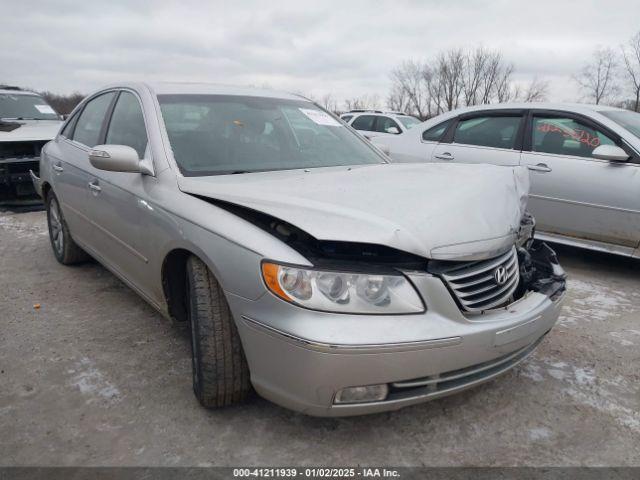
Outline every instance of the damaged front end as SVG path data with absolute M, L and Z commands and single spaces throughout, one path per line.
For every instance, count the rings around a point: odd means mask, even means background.
M 538 240 L 534 240 L 529 243 L 527 248 L 519 248 L 518 253 L 521 279 L 520 286 L 516 294 L 518 297 L 522 297 L 527 291 L 534 291 L 547 295 L 550 299 L 554 301 L 560 298 L 566 290 L 566 280 L 567 276 L 564 270 L 559 264 L 556 253 L 544 242 Z
M 228 211 L 250 222 L 274 236 L 308 259 L 317 268 L 343 270 L 389 272 L 425 272 L 441 278 L 463 313 L 478 314 L 506 307 L 524 297 L 530 292 L 538 292 L 547 296 L 553 301 L 561 297 L 566 287 L 566 274 L 559 264 L 555 252 L 545 243 L 533 239 L 535 228 L 535 219 L 527 212 L 523 217 L 515 243 L 509 250 L 495 257 L 474 261 L 435 260 L 426 258 L 383 245 L 352 242 L 319 240 L 298 227 L 267 214 L 227 202 L 200 197 L 204 200 Z
M 30 172 L 33 171 L 37 176 L 39 169 L 39 161 L 42 148 L 48 141 L 19 141 L 17 142 L 0 142 L 0 202 L 14 202 L 35 201 L 39 200 L 38 196 L 34 189 Z

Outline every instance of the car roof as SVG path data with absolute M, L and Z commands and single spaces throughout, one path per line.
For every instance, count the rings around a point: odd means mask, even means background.
M 19 95 L 24 95 L 41 96 L 41 95 L 35 92 L 23 90 L 9 89 L 4 89 L 0 88 L 0 94 Z
M 544 102 L 513 102 L 515 103 L 486 104 L 460 108 L 454 111 L 457 114 L 468 112 L 488 110 L 511 109 L 534 109 L 561 110 L 579 113 L 587 114 L 595 112 L 610 111 L 623 111 L 623 109 L 615 107 L 603 105 L 585 104 L 580 103 Z
M 291 93 L 269 89 L 244 86 L 237 86 L 211 83 L 183 82 L 145 82 L 144 85 L 156 95 L 173 94 L 226 95 L 235 95 L 274 98 L 311 101 L 303 96 Z M 127 86 L 134 87 L 141 84 L 118 85 L 123 88 Z
M 370 110 L 357 110 L 353 111 L 343 112 L 340 116 L 353 115 L 351 116 L 370 115 L 380 115 L 396 117 L 404 117 L 402 116 L 410 117 L 414 117 L 411 114 L 394 111 Z

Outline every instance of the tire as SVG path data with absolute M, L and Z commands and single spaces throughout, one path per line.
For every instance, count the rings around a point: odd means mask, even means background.
M 248 397 L 252 390 L 249 371 L 239 335 L 221 286 L 204 263 L 194 255 L 187 260 L 187 272 L 188 314 L 191 330 L 193 385 L 194 392 L 200 403 L 206 408 L 218 408 L 240 403 Z
M 63 265 L 70 265 L 79 263 L 89 260 L 90 256 L 76 244 L 72 238 L 65 220 L 62 214 L 57 197 L 52 192 L 47 195 L 46 200 L 47 221 L 50 239 L 55 258 Z

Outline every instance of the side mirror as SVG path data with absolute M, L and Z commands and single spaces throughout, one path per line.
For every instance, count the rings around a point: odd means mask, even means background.
M 141 173 L 141 162 L 136 151 L 131 147 L 123 145 L 98 145 L 91 150 L 89 154 L 89 161 L 94 167 L 101 170 L 119 172 L 126 172 Z
M 598 159 L 619 162 L 625 162 L 629 160 L 629 155 L 621 148 L 617 146 L 613 145 L 601 145 L 592 150 L 592 156 Z
M 399 134 L 401 133 L 397 127 L 393 126 L 386 128 L 386 132 L 392 134 Z

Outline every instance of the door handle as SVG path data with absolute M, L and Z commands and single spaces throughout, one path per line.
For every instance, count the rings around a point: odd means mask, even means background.
M 101 192 L 102 189 L 101 188 L 97 182 L 90 182 L 88 185 L 91 190 L 97 193 Z
M 547 165 L 543 163 L 540 163 L 536 165 L 528 165 L 527 168 L 532 171 L 542 172 L 543 173 L 550 172 L 553 170 Z
M 454 158 L 454 156 L 449 152 L 443 152 L 445 153 L 433 155 L 435 158 L 443 160 L 453 160 Z
M 53 164 L 52 167 L 56 172 L 62 172 L 64 169 L 60 163 L 55 163 L 57 164 Z

